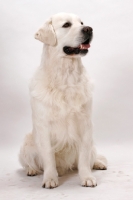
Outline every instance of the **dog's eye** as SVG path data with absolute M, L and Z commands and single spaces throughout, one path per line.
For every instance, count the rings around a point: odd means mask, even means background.
M 70 22 L 66 22 L 62 27 L 67 28 L 71 26 L 71 23 Z
M 83 25 L 83 22 L 81 22 L 81 25 Z

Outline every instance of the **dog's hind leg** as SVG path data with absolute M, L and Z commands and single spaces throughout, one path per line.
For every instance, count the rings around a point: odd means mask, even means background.
M 38 159 L 40 159 L 38 155 L 36 145 L 35 145 L 32 133 L 26 135 L 24 143 L 21 149 L 20 150 L 19 159 L 21 164 L 25 169 L 28 176 L 34 176 L 38 174 L 42 173 L 42 169 L 40 160 Z

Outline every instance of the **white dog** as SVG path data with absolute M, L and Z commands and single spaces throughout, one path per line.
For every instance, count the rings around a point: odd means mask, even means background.
M 94 147 L 92 135 L 92 122 L 91 118 L 92 102 L 92 98 L 91 85 L 90 81 L 87 77 L 86 71 L 81 61 L 81 56 L 85 55 L 88 51 L 93 34 L 92 28 L 88 26 L 84 26 L 80 18 L 73 14 L 60 13 L 53 16 L 45 22 L 44 26 L 35 34 L 35 38 L 44 43 L 41 63 L 31 82 L 30 89 L 32 112 L 33 128 L 32 132 L 26 136 L 25 141 L 20 151 L 20 161 L 23 167 L 26 169 L 27 175 L 32 176 L 36 175 L 42 172 L 44 173 L 42 186 L 46 188 L 54 188 L 58 186 L 58 176 L 65 174 L 69 170 L 78 169 L 81 185 L 88 187 L 93 187 L 97 185 L 96 179 L 92 174 L 91 169 L 106 169 L 107 167 L 106 159 L 102 156 L 98 156 Z

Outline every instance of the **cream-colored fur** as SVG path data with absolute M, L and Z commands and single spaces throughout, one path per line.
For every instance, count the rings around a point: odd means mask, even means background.
M 71 14 L 60 13 L 51 17 L 51 19 L 47 20 L 43 27 L 36 33 L 35 38 L 43 42 L 44 44 L 41 62 L 40 66 L 37 70 L 31 82 L 30 87 L 32 114 L 33 128 L 32 133 L 28 134 L 20 151 L 20 161 L 22 165 L 26 170 L 27 174 L 32 176 L 44 172 L 42 186 L 48 188 L 53 188 L 58 186 L 58 176 L 62 175 L 69 170 L 78 169 L 81 183 L 82 186 L 88 186 L 92 187 L 97 185 L 95 177 L 93 177 L 91 170 L 92 168 L 99 169 L 106 169 L 107 166 L 105 158 L 97 155 L 94 147 L 92 135 L 92 122 L 91 118 L 92 102 L 92 86 L 85 69 L 81 61 L 81 56 L 79 55 L 67 56 L 62 50 L 63 46 L 66 45 L 76 46 L 80 44 L 81 40 L 81 29 L 82 27 L 80 19 L 75 15 Z M 63 29 L 61 25 L 67 21 L 70 21 L 73 25 L 68 29 Z

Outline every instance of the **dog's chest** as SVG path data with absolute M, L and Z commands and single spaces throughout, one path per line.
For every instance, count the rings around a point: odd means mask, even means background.
M 52 143 L 56 150 L 58 151 L 63 148 L 68 146 L 74 148 L 75 144 L 80 143 L 82 132 L 83 132 L 84 124 L 88 119 L 91 109 L 91 85 L 87 78 L 84 74 L 80 75 L 76 72 L 73 74 L 68 74 L 67 76 L 58 74 L 56 81 L 52 82 L 54 79 L 50 77 L 51 79 L 47 79 L 46 84 L 40 78 L 33 83 L 31 90 L 31 94 L 34 98 L 39 100 L 44 107 L 45 112 L 44 117 L 44 121 L 48 121 L 50 125 L 49 128 L 50 128 L 51 138 Z
M 86 112 L 85 108 L 84 110 L 84 105 L 88 103 L 88 102 L 91 98 L 91 93 L 87 87 L 87 84 L 86 86 L 81 84 L 78 85 L 72 86 L 61 86 L 59 89 L 55 88 L 49 93 L 49 99 L 47 95 L 47 97 L 48 99 L 44 102 L 49 104 L 48 105 L 48 106 L 52 115 L 56 117 L 56 115 L 67 115 L 71 113 L 75 113 Z
M 47 109 L 48 113 L 47 111 L 48 116 L 52 117 L 53 119 L 60 118 L 63 116 L 67 116 L 72 113 L 76 113 L 87 112 L 84 108 L 87 103 L 91 100 L 91 85 L 86 73 L 85 69 L 80 65 L 76 63 L 69 67 L 65 66 L 60 69 L 60 67 L 56 68 L 56 71 L 52 71 L 51 76 L 47 74 L 42 73 L 42 69 L 37 73 L 36 77 L 33 81 L 32 87 L 31 90 L 31 95 L 43 103 L 43 104 Z
M 83 81 L 76 84 L 63 84 L 57 87 L 53 87 L 47 86 L 49 87 L 44 87 L 41 85 L 36 85 L 35 91 L 34 89 L 32 92 L 32 96 L 41 101 L 43 104 L 47 109 L 47 113 L 49 113 L 49 116 L 52 116 L 52 118 L 57 118 L 57 116 L 59 117 L 60 115 L 63 116 L 67 115 L 71 113 L 77 113 L 86 112 L 86 108 L 85 110 L 84 107 L 91 99 L 92 94 L 91 93 L 91 87 L 88 83 L 87 81 Z

